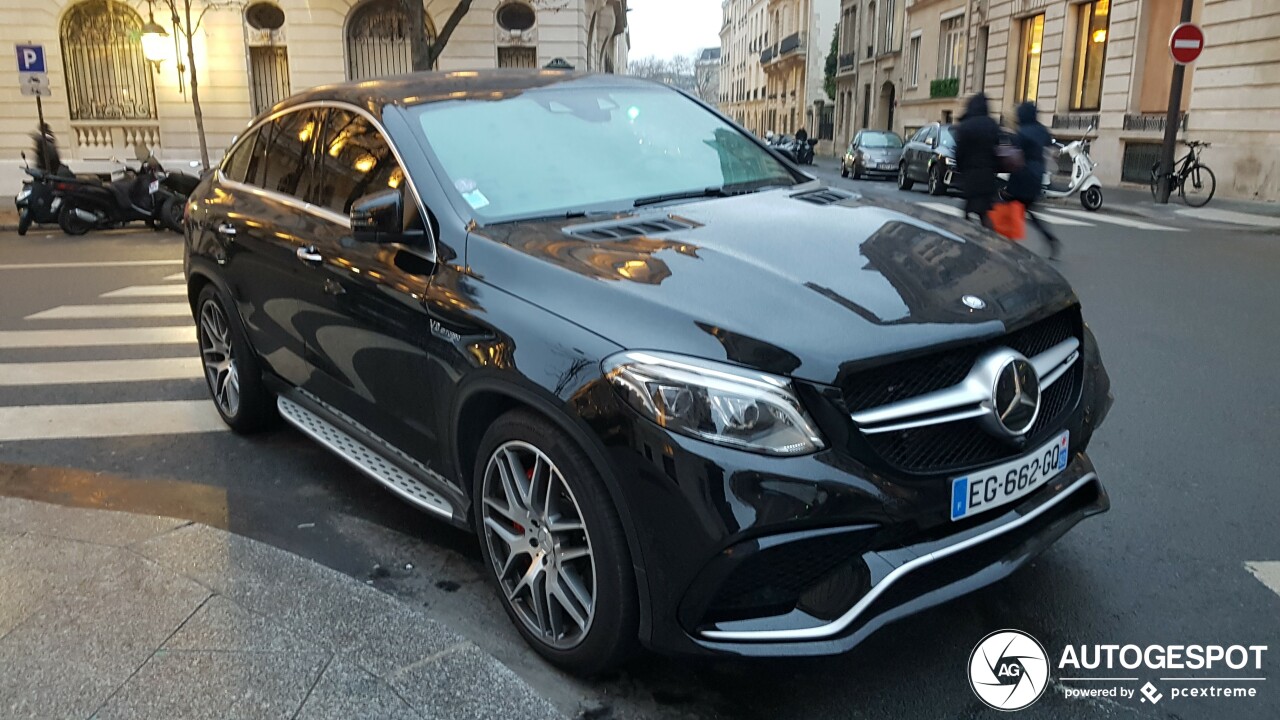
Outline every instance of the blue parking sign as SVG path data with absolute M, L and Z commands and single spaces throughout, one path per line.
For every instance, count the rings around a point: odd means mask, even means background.
M 18 63 L 18 71 L 24 73 L 43 73 L 46 71 L 45 64 L 45 58 L 43 46 L 39 45 L 26 45 L 20 44 L 16 46 L 16 52 Z

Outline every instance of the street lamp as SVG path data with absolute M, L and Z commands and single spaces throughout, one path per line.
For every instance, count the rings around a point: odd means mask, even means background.
M 166 57 L 165 41 L 169 37 L 168 33 L 162 26 L 155 22 L 149 3 L 149 20 L 141 27 L 141 43 L 144 57 L 153 67 L 156 73 L 159 73 L 161 63 Z

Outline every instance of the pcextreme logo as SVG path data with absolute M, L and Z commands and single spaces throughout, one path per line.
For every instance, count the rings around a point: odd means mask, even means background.
M 1264 645 L 1183 645 L 1083 644 L 1065 646 L 1057 663 L 1059 691 L 1066 700 L 1104 698 L 1133 701 L 1153 705 L 1182 698 L 1212 698 L 1230 701 L 1256 698 L 1263 681 L 1263 661 L 1268 648 Z M 1006 628 L 987 635 L 975 647 L 969 658 L 968 675 L 971 688 L 980 700 L 997 711 L 1017 711 L 1028 707 L 1041 698 L 1051 679 L 1050 659 L 1042 644 L 1028 633 Z M 1141 671 L 1157 677 L 1140 677 L 1133 671 Z

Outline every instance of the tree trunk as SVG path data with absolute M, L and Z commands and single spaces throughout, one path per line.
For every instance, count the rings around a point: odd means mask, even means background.
M 201 157 L 202 168 L 206 170 L 210 167 L 209 154 L 198 89 L 197 72 L 193 40 L 195 32 L 192 25 L 191 10 L 191 0 L 185 0 L 185 21 L 183 33 L 187 42 L 187 59 L 194 118 L 195 117 Z
M 408 18 L 409 30 L 411 45 L 411 63 L 414 71 L 425 71 L 432 69 L 432 59 L 430 55 L 430 42 L 427 37 L 425 9 L 421 0 L 403 0 Z

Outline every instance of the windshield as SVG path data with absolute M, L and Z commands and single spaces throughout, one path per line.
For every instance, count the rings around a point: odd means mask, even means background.
M 888 133 L 876 133 L 872 134 L 864 134 L 861 143 L 861 147 L 874 148 L 901 148 L 903 145 L 902 141 L 896 134 Z
M 663 195 L 709 191 L 746 192 L 769 186 L 791 186 L 798 180 L 785 166 L 735 128 L 677 92 L 659 87 L 606 87 L 566 83 L 494 99 L 444 100 L 415 108 L 422 131 L 454 189 L 482 222 L 496 222 L 597 210 L 629 210 L 636 200 Z
M 940 144 L 944 147 L 955 147 L 955 141 L 952 132 L 952 126 L 942 126 L 940 133 Z

